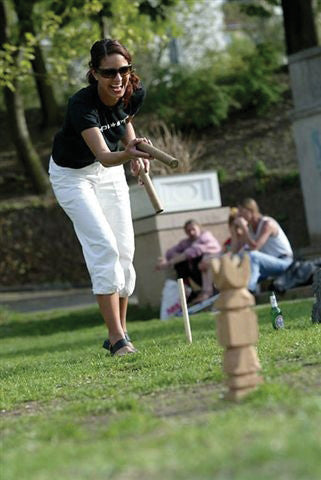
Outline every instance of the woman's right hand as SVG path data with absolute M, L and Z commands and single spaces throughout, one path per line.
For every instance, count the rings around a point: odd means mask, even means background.
M 135 138 L 131 140 L 130 140 L 126 146 L 125 145 L 124 153 L 128 156 L 128 160 L 132 159 L 133 158 L 140 158 L 151 159 L 152 157 L 151 155 L 147 153 L 140 150 L 138 150 L 136 146 L 140 143 L 144 142 L 148 143 L 146 139 L 144 138 Z

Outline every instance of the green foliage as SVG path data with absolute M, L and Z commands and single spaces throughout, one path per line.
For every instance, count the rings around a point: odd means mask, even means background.
M 265 192 L 267 186 L 270 180 L 268 170 L 263 160 L 258 160 L 255 164 L 254 175 L 256 179 L 255 185 L 255 189 L 257 193 L 260 193 Z
M 291 186 L 299 183 L 300 177 L 299 171 L 291 171 L 280 176 L 281 184 L 283 186 Z
M 15 90 L 15 82 L 17 79 L 21 80 L 28 76 L 31 68 L 31 62 L 34 58 L 33 49 L 33 40 L 32 36 L 26 36 L 26 41 L 23 47 L 19 48 L 18 46 L 9 43 L 5 43 L 1 46 L 0 53 L 0 87 L 7 87 L 13 91 Z
M 273 7 L 281 6 L 281 0 L 257 0 L 252 2 L 250 1 L 244 3 L 246 4 L 241 4 L 240 7 L 241 11 L 244 11 L 247 15 L 252 16 L 256 16 L 264 18 L 270 18 L 273 14 Z M 231 0 L 232 2 L 235 0 Z
M 268 172 L 267 168 L 263 160 L 258 160 L 255 165 L 255 167 L 254 174 L 257 179 L 261 179 L 267 176 Z
M 179 5 L 183 4 L 183 0 L 168 0 L 164 3 L 160 2 L 118 0 L 114 3 L 110 0 L 68 0 L 64 2 L 58 2 L 54 0 L 39 0 L 35 2 L 28 0 L 16 4 L 12 3 L 10 7 L 10 42 L 2 46 L 0 53 L 0 85 L 14 89 L 13 79 L 18 78 L 22 80 L 32 75 L 31 62 L 35 45 L 41 45 L 45 51 L 50 80 L 60 81 L 59 87 L 60 91 L 71 86 L 80 86 L 85 80 L 85 74 L 89 58 L 89 50 L 94 41 L 101 38 L 102 34 L 99 19 L 108 13 L 108 33 L 110 37 L 116 38 L 122 42 L 132 51 L 138 46 L 147 45 L 157 36 L 161 40 L 168 36 L 168 32 L 177 31 L 176 15 Z M 20 8 L 24 13 L 27 8 L 29 15 L 28 20 L 20 23 L 14 10 L 15 6 Z M 191 6 L 195 0 L 190 0 Z M 84 72 L 80 77 L 79 71 Z
M 279 56 L 277 51 L 273 48 L 271 44 L 260 44 L 256 46 L 256 51 L 252 54 L 248 55 L 244 57 L 245 67 L 243 71 L 239 72 L 235 79 L 235 95 L 236 99 L 242 106 L 242 108 L 254 108 L 260 114 L 264 113 L 270 105 L 277 102 L 285 89 L 279 82 L 275 72 L 279 65 Z
M 178 128 L 192 128 L 198 130 L 215 125 L 220 125 L 228 116 L 231 112 L 250 109 L 254 109 L 259 114 L 265 112 L 271 104 L 276 103 L 280 98 L 285 86 L 280 83 L 275 72 L 280 62 L 278 54 L 270 45 L 261 44 L 254 47 L 236 48 L 234 43 L 227 53 L 218 54 L 214 57 L 204 57 L 204 65 L 195 68 L 175 67 L 160 69 L 155 73 L 155 80 L 150 87 L 145 108 L 146 112 L 157 112 L 158 116 L 168 124 L 172 124 Z
M 218 179 L 220 184 L 224 183 L 224 182 L 228 181 L 228 173 L 224 167 L 219 167 L 217 170 Z

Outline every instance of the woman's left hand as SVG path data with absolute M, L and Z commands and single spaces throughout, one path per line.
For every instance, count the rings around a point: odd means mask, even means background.
M 130 166 L 132 175 L 134 176 L 138 176 L 141 169 L 141 161 L 144 165 L 144 171 L 147 173 L 149 173 L 150 167 L 150 163 L 148 159 L 142 158 L 139 159 L 135 158 L 137 159 L 132 159 L 131 162 Z
M 131 160 L 131 172 L 133 176 L 139 176 L 139 173 L 141 169 L 141 162 L 143 162 L 144 166 L 144 171 L 148 174 L 150 170 L 150 163 L 149 159 L 144 158 L 140 158 L 140 159 L 135 158 Z M 145 138 L 143 140 L 147 143 L 151 145 L 152 145 L 152 143 L 149 139 Z M 139 181 L 142 183 L 140 179 Z

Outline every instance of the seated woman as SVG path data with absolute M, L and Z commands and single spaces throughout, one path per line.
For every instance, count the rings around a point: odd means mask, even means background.
M 223 244 L 220 254 L 224 254 L 229 252 L 234 253 L 241 253 L 247 247 L 242 229 L 236 225 L 235 221 L 238 217 L 239 213 L 237 207 L 231 208 L 228 220 L 228 224 L 230 235 L 227 240 Z M 205 300 L 215 293 L 219 292 L 215 288 L 211 265 L 211 261 L 215 255 L 209 254 L 205 254 L 197 266 L 202 273 L 203 289 L 196 299 L 196 301 L 200 302 Z
M 202 230 L 200 225 L 197 221 L 192 219 L 187 221 L 184 225 L 184 230 L 187 236 L 174 246 L 167 250 L 165 257 L 159 258 L 156 266 L 156 270 L 160 270 L 172 267 L 176 270 L 177 278 L 183 278 L 185 283 L 189 285 L 192 289 L 192 294 L 188 297 L 188 302 L 192 301 L 196 303 L 210 297 L 213 293 L 213 285 L 208 286 L 207 276 L 199 266 L 205 255 L 215 255 L 220 253 L 221 247 L 219 243 L 210 231 Z M 197 287 L 200 292 L 195 294 Z
M 240 253 L 243 249 L 247 247 L 246 242 L 243 231 L 237 224 L 237 219 L 239 215 L 239 211 L 237 207 L 232 207 L 229 216 L 228 220 L 228 224 L 230 235 L 227 240 L 223 243 L 222 250 L 222 254 L 230 252 L 233 253 Z
M 250 198 L 246 198 L 239 207 L 239 215 L 235 221 L 236 226 L 241 229 L 244 240 L 248 246 L 251 263 L 251 276 L 248 287 L 250 291 L 255 292 L 257 287 L 258 282 L 268 277 L 276 277 L 282 274 L 291 264 L 293 260 L 293 252 L 289 241 L 286 235 L 276 220 L 271 217 L 262 215 L 255 200 Z

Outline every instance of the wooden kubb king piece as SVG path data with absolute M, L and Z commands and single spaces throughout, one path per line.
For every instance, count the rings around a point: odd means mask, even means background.
M 229 389 L 226 398 L 233 400 L 238 400 L 254 389 L 263 379 L 256 373 L 261 369 L 255 346 L 258 340 L 258 327 L 256 314 L 251 307 L 256 303 L 254 297 L 247 289 L 248 282 L 250 277 L 250 260 L 247 254 L 242 259 L 236 255 L 225 254 L 220 258 L 213 259 L 212 263 L 215 285 L 221 293 L 214 304 L 219 311 L 217 319 L 217 335 L 219 343 L 225 348 L 223 362 L 223 368 L 227 376 L 227 385 Z

